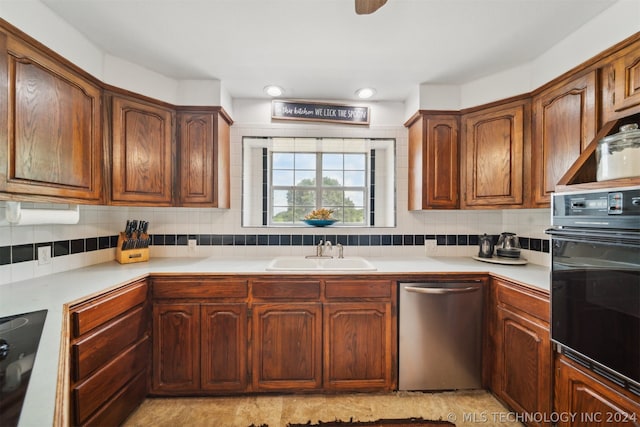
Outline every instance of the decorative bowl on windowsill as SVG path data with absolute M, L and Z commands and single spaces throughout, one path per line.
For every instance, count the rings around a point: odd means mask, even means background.
M 316 227 L 322 227 L 329 226 L 333 224 L 339 220 L 335 219 L 303 219 L 303 223 L 304 222 L 309 225 Z
M 303 222 L 309 225 L 317 227 L 322 227 L 329 226 L 338 221 L 330 216 L 334 213 L 334 209 L 320 208 L 312 211 L 304 217 Z

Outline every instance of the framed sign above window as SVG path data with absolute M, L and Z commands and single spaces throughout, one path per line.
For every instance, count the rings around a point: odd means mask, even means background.
M 292 101 L 272 100 L 272 119 L 285 120 L 294 120 L 315 121 L 362 125 L 369 125 L 369 107 L 359 106 L 352 106 L 339 104 L 321 103 L 305 101 Z

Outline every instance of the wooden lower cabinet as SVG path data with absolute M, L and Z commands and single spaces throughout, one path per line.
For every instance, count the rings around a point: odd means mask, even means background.
M 379 389 L 390 389 L 392 378 L 392 345 L 391 303 L 379 302 L 367 302 L 361 303 L 345 302 L 343 303 L 329 303 L 324 306 L 324 388 L 334 390 L 347 389 L 352 390 Z
M 552 352 L 549 331 L 549 297 L 502 280 L 493 279 L 491 297 L 493 312 L 490 322 L 490 343 L 492 362 L 490 378 L 490 386 L 495 395 L 515 411 L 523 415 L 540 414 L 550 414 L 552 410 Z M 536 417 L 526 424 L 532 426 L 548 425 L 544 416 L 541 423 Z
M 152 392 L 156 393 L 167 392 L 194 392 L 199 390 L 200 386 L 199 365 L 200 343 L 200 326 L 199 321 L 200 305 L 196 303 L 156 303 L 153 307 L 153 334 L 154 338 L 153 353 L 153 371 Z
M 268 276 L 244 279 L 175 279 L 159 278 L 153 280 L 153 369 L 151 393 L 156 395 L 225 394 L 252 392 L 296 392 L 330 390 L 393 390 L 397 382 L 394 368 L 397 342 L 395 331 L 395 282 L 388 280 Z
M 148 286 L 145 278 L 70 307 L 69 312 L 69 320 L 72 330 L 70 336 L 70 425 L 118 425 L 143 401 L 149 390 L 149 370 L 151 350 L 149 304 L 147 302 Z
M 201 305 L 200 309 L 201 341 L 200 347 L 201 353 L 201 389 L 207 391 L 224 392 L 245 391 L 248 385 L 247 370 L 247 305 L 243 303 L 225 303 L 213 304 L 209 303 Z
M 322 305 L 318 303 L 260 303 L 253 306 L 252 320 L 253 332 L 252 348 L 253 354 L 252 379 L 254 391 L 298 390 L 319 389 L 322 384 Z
M 560 419 L 557 425 L 561 427 L 570 426 L 586 426 L 590 427 L 605 426 L 640 426 L 640 399 L 635 395 L 621 388 L 562 355 L 557 354 L 555 360 L 555 411 L 559 414 L 566 414 L 567 416 Z
M 155 303 L 153 309 L 154 335 L 152 393 L 157 394 L 167 394 L 184 393 L 245 391 L 247 386 L 246 355 L 246 335 L 247 311 L 245 303 Z

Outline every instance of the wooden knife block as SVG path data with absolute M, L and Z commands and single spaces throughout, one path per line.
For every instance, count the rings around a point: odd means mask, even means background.
M 140 262 L 145 262 L 149 260 L 149 248 L 139 248 L 129 249 L 123 250 L 122 247 L 126 239 L 125 233 L 121 232 L 118 239 L 116 254 L 116 260 L 121 264 L 126 264 Z

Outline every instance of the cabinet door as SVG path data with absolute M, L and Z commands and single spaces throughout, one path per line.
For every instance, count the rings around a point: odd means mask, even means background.
M 560 414 L 571 414 L 574 419 L 559 419 L 558 427 L 567 427 L 576 425 L 592 427 L 601 426 L 640 426 L 640 405 L 638 397 L 603 378 L 599 377 L 561 355 L 557 355 L 555 362 L 555 411 Z
M 172 205 L 173 167 L 173 114 L 171 110 L 127 97 L 112 96 L 112 154 L 111 199 L 112 204 L 122 204 L 168 206 Z
M 633 114 L 640 113 L 640 40 L 637 41 L 614 55 L 605 66 L 603 72 L 603 92 L 604 96 L 603 103 L 603 122 L 606 122 Z
M 445 209 L 457 208 L 459 188 L 458 181 L 458 117 L 454 115 L 438 115 L 424 114 L 409 127 L 409 210 L 440 208 Z
M 230 120 L 219 107 L 205 111 L 179 111 L 178 116 L 179 175 L 178 194 L 178 202 L 180 206 L 200 206 L 224 208 L 230 208 L 229 185 L 230 181 L 229 134 Z
M 153 307 L 153 374 L 152 389 L 154 393 L 160 393 L 189 392 L 198 391 L 200 387 L 200 315 L 199 304 L 183 303 L 156 303 Z
M 520 207 L 524 204 L 523 191 L 525 128 L 525 116 L 529 115 L 529 106 L 524 102 L 516 102 L 468 114 L 463 117 L 463 159 L 461 163 L 463 192 L 463 207 L 501 208 L 508 207 Z
M 0 121 L 0 171 L 0 192 L 44 197 L 36 200 L 53 200 L 59 196 L 68 201 L 80 201 L 84 203 L 99 203 L 102 198 L 102 170 L 101 89 L 71 68 L 23 42 L 9 36 L 1 40 L 0 76 L 5 90 L 0 95 L 0 103 L 5 107 Z
M 209 391 L 244 391 L 247 387 L 247 307 L 245 303 L 227 304 L 212 304 L 201 305 L 201 354 L 200 358 L 201 364 L 201 389 Z
M 551 193 L 555 191 L 555 185 L 568 170 L 595 136 L 597 131 L 596 81 L 596 70 L 588 74 L 557 85 L 544 91 L 533 99 L 533 109 L 532 178 L 533 201 L 536 205 L 549 206 Z
M 178 113 L 179 174 L 180 178 L 178 192 L 180 206 L 202 205 L 215 206 L 216 171 L 215 156 L 216 149 L 215 128 L 215 116 L 211 113 Z
M 390 390 L 392 386 L 392 339 L 391 304 L 382 302 L 349 303 L 327 303 L 324 308 L 324 389 L 348 389 L 352 390 L 367 389 Z
M 320 388 L 322 380 L 322 358 L 321 354 L 322 336 L 322 305 L 318 303 L 267 303 L 254 305 L 252 317 L 253 349 L 253 360 L 252 379 L 254 391 L 297 390 Z
M 551 346 L 549 336 L 549 328 L 516 313 L 505 306 L 497 306 L 497 331 L 495 331 L 496 355 L 495 376 L 497 380 L 494 392 L 517 412 L 530 414 L 535 413 L 549 414 L 551 410 L 551 397 L 552 393 L 551 378 Z M 528 425 L 538 426 L 547 424 L 532 422 Z

